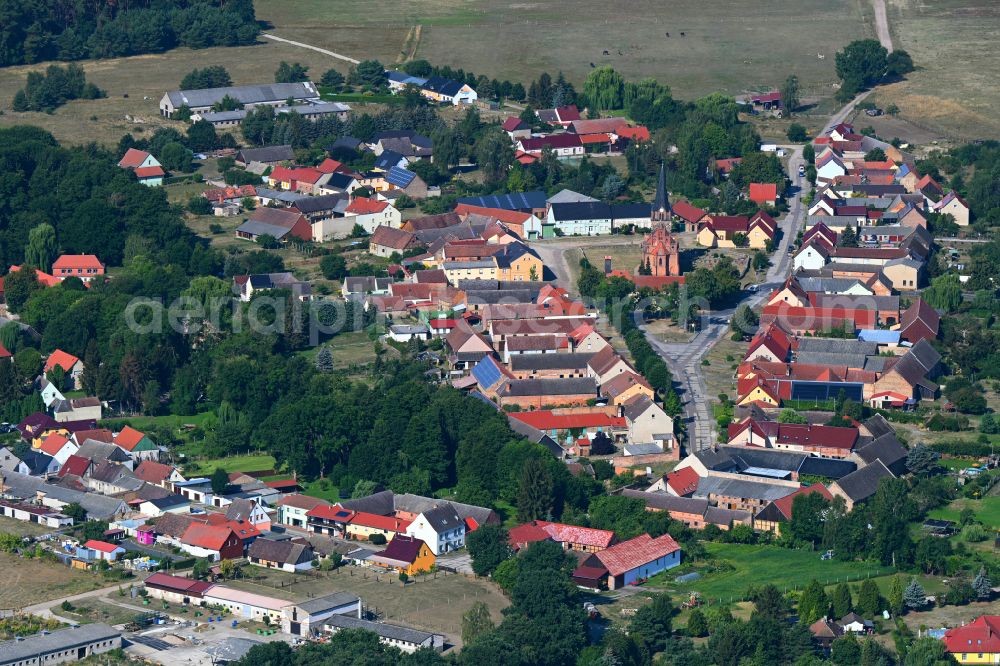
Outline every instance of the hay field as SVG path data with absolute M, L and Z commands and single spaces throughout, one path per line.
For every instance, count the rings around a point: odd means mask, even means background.
M 758 0 L 751 2 L 724 0 L 708 3 L 693 0 L 635 0 L 615 7 L 596 0 L 513 2 L 502 0 L 384 0 L 375 11 L 361 11 L 353 0 L 257 0 L 257 17 L 271 23 L 275 35 L 324 47 L 358 59 L 390 53 L 386 63 L 409 53 L 436 63 L 527 83 L 545 69 L 554 75 L 561 69 L 574 82 L 581 83 L 593 64 L 613 66 L 628 77 L 653 76 L 672 86 L 677 96 L 688 98 L 719 90 L 735 95 L 748 88 L 777 85 L 793 71 L 802 79 L 804 96 L 828 96 L 835 81 L 833 53 L 851 40 L 874 33 L 869 27 L 871 10 L 868 0 L 847 0 L 831 4 L 822 0 Z M 354 51 L 340 39 L 345 27 L 353 34 L 366 37 L 364 48 Z M 399 38 L 388 44 L 383 41 L 396 32 Z M 418 41 L 409 31 L 420 25 Z
M 163 53 L 113 59 L 80 61 L 89 80 L 108 92 L 108 98 L 98 100 L 74 100 L 51 113 L 14 113 L 10 108 L 15 92 L 23 87 L 28 71 L 43 70 L 49 63 L 0 69 L 0 127 L 24 124 L 38 125 L 53 133 L 57 139 L 68 144 L 81 144 L 93 141 L 112 146 L 127 132 L 151 134 L 159 125 L 170 125 L 184 131 L 186 124 L 164 120 L 159 116 L 158 103 L 165 91 L 177 89 L 183 76 L 193 69 L 213 65 L 225 66 L 235 85 L 273 82 L 275 69 L 282 60 L 300 62 L 310 67 L 310 74 L 318 79 L 326 69 L 333 68 L 346 72 L 347 63 L 310 50 L 262 39 L 260 44 L 243 47 L 221 47 L 197 50 L 182 48 Z M 361 42 L 344 42 L 344 48 L 361 48 Z
M 876 98 L 881 103 L 895 103 L 901 110 L 900 117 L 917 125 L 959 140 L 1000 137 L 1000 116 L 997 112 L 1000 94 L 996 84 L 997 73 L 1000 69 L 1000 52 L 995 48 L 1000 36 L 1000 4 L 993 0 L 889 0 L 888 17 L 895 45 L 909 52 L 919 70 L 907 76 L 907 80 L 878 90 Z

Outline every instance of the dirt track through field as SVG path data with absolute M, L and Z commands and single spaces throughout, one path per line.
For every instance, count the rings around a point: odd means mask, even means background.
M 891 35 L 889 30 L 885 0 L 873 0 L 874 10 L 876 22 L 876 30 L 879 41 L 889 52 L 893 52 L 893 47 Z
M 325 49 L 300 42 L 286 39 L 262 32 L 261 36 L 271 40 L 285 43 L 303 48 L 309 49 L 357 65 L 360 61 L 356 59 Z

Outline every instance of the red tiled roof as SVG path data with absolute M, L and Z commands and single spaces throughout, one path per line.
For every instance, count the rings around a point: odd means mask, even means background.
M 172 466 L 154 461 L 146 460 L 141 463 L 135 470 L 135 476 L 140 479 L 148 482 L 158 484 L 170 477 L 174 470 Z
M 735 158 L 717 159 L 715 163 L 720 172 L 724 174 L 730 173 L 734 167 L 742 162 L 742 158 L 737 157 Z
M 514 549 L 519 549 L 531 543 L 548 540 L 552 538 L 551 534 L 544 529 L 535 522 L 520 525 L 510 529 L 508 533 L 510 542 Z
M 599 548 L 606 548 L 614 542 L 615 536 L 614 531 L 543 521 L 534 521 L 534 524 L 546 532 L 555 541 L 559 543 L 579 544 Z
M 691 467 L 687 467 L 667 474 L 665 478 L 667 484 L 679 496 L 685 496 L 693 492 L 697 489 L 700 478 L 696 471 Z
M 93 539 L 87 541 L 84 545 L 85 548 L 106 553 L 112 553 L 116 550 L 122 547 L 115 544 Z
M 655 539 L 648 534 L 643 534 L 632 539 L 617 544 L 595 554 L 612 576 L 618 576 L 638 567 L 680 550 L 680 546 L 669 534 L 665 534 Z
M 516 412 L 509 415 L 513 418 L 523 422 L 539 430 L 560 430 L 594 428 L 627 428 L 624 417 L 613 417 L 603 413 L 577 414 L 557 414 L 550 410 L 537 410 L 525 412 Z
M 412 521 L 399 519 L 392 516 L 383 516 L 366 512 L 356 512 L 349 521 L 351 525 L 355 525 L 388 531 L 401 532 L 405 532 L 406 528 L 410 525 Z
M 582 146 L 581 137 L 575 134 L 566 133 L 539 137 L 534 137 L 521 139 L 521 146 L 525 151 L 542 150 L 547 147 L 553 149 L 560 149 L 577 147 Z
M 91 463 L 89 459 L 75 455 L 70 455 L 58 472 L 57 476 L 62 477 L 68 474 L 82 477 Z
M 58 433 L 53 433 L 43 439 L 39 447 L 40 450 L 50 456 L 55 456 L 70 440 L 66 437 Z
M 150 156 L 149 152 L 130 147 L 119 162 L 117 166 L 124 168 L 136 168 L 146 160 Z
M 64 351 L 57 349 L 47 358 L 44 368 L 46 373 L 57 365 L 66 372 L 70 372 L 73 367 L 80 359 Z
M 517 116 L 510 116 L 502 123 L 502 129 L 507 132 L 511 132 L 520 129 L 526 128 L 526 124 Z
M 991 654 L 1000 653 L 1000 616 L 994 615 L 990 616 L 985 615 L 977 618 L 967 625 L 947 630 L 943 639 L 947 651 L 952 654 L 963 653 L 984 653 Z
M 109 429 L 100 429 L 78 430 L 73 433 L 77 443 L 81 445 L 87 440 L 90 439 L 97 441 L 109 443 L 113 443 L 114 439 L 113 434 Z
M 273 168 L 268 178 L 276 182 L 288 182 L 292 184 L 292 189 L 296 189 L 297 182 L 314 183 L 324 174 L 317 169 L 306 167 L 298 167 L 292 168 L 277 166 Z
M 344 211 L 358 215 L 370 214 L 382 212 L 389 207 L 388 203 L 364 197 L 355 197 Z
M 307 516 L 317 518 L 328 520 L 335 520 L 339 522 L 349 522 L 354 515 L 354 511 L 346 509 L 338 504 L 334 505 L 328 504 L 322 504 L 314 507 L 307 512 Z
M 777 186 L 773 183 L 751 183 L 749 189 L 749 196 L 750 200 L 758 204 L 770 202 L 775 200 L 777 196 Z
M 165 174 L 164 170 L 159 166 L 152 166 L 148 167 L 142 167 L 134 169 L 135 175 L 139 178 L 163 177 Z
M 331 158 L 327 158 L 315 168 L 322 173 L 334 173 L 344 168 L 344 164 L 341 162 Z
M 649 130 L 644 126 L 634 126 L 636 127 L 624 126 L 619 127 L 615 132 L 618 136 L 639 142 L 644 141 L 649 141 L 651 137 Z
M 126 451 L 132 451 L 146 435 L 134 429 L 130 426 L 125 426 L 118 434 L 114 441 L 115 444 Z
M 86 255 L 61 255 L 53 264 L 52 269 L 86 269 L 103 270 L 104 266 L 95 255 L 88 254 Z
M 794 498 L 800 495 L 806 495 L 814 493 L 818 493 L 830 502 L 834 498 L 828 489 L 818 482 L 813 485 L 799 489 L 786 496 L 773 501 L 774 506 L 787 518 L 791 519 Z
M 464 204 L 459 203 L 456 207 L 454 212 L 461 216 L 469 214 L 476 214 L 494 218 L 506 224 L 510 224 L 521 225 L 531 218 L 531 214 L 522 212 Z
M 44 286 L 51 287 L 59 284 L 60 280 L 49 274 L 37 269 L 35 269 L 37 281 Z M 11 265 L 9 268 L 8 273 L 12 273 L 21 269 L 21 266 L 17 265 Z
M 186 578 L 157 572 L 145 579 L 144 585 L 148 587 L 152 587 L 185 593 L 200 596 L 211 587 L 213 583 Z
M 211 202 L 221 202 L 227 199 L 232 199 L 256 196 L 256 188 L 252 185 L 245 185 L 243 186 L 232 186 L 224 188 L 215 188 L 204 191 L 203 196 Z
M 299 485 L 296 479 L 280 479 L 282 480 L 264 481 L 265 485 L 271 488 L 280 490 L 283 489 L 289 489 L 294 490 L 299 488 Z
M 0 359 L 12 358 L 12 354 L 4 347 L 2 343 L 0 343 Z M 2 278 L 0 278 L 0 293 L 2 293 Z
M 672 212 L 682 219 L 690 223 L 695 223 L 706 215 L 706 211 L 696 207 L 683 200 L 679 200 L 671 205 Z
M 186 544 L 216 551 L 220 550 L 225 544 L 233 532 L 231 527 L 223 525 L 211 525 L 195 522 L 188 526 L 180 540 Z
M 858 438 L 858 429 L 820 425 L 802 424 L 779 424 L 777 443 L 785 445 L 818 446 L 841 449 L 852 450 Z M 824 381 L 831 381 L 832 377 L 828 377 Z

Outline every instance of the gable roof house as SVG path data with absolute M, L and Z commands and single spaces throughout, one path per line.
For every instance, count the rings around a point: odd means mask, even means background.
M 148 152 L 133 148 L 129 148 L 118 163 L 119 167 L 133 172 L 141 184 L 149 186 L 160 186 L 166 174 L 159 161 Z
M 236 155 L 236 163 L 245 166 L 256 163 L 272 166 L 276 165 L 282 162 L 292 162 L 296 159 L 291 145 L 286 144 L 284 145 L 277 145 L 254 148 L 244 148 L 238 151 Z
M 436 562 L 436 557 L 427 544 L 420 539 L 405 535 L 398 535 L 389 542 L 384 550 L 374 553 L 366 561 L 411 576 L 418 573 L 430 571 Z
M 310 570 L 315 556 L 311 547 L 307 544 L 300 543 L 290 540 L 275 541 L 270 539 L 260 538 L 251 543 L 247 551 L 248 561 L 252 564 L 266 568 L 278 569 L 292 573 Z
M 52 265 L 52 275 L 58 279 L 63 280 L 68 277 L 77 277 L 84 282 L 89 282 L 98 276 L 105 274 L 105 265 L 93 254 L 81 255 L 73 255 L 65 254 L 58 257 Z
M 880 459 L 864 467 L 833 482 L 829 488 L 830 494 L 844 498 L 847 510 L 852 510 L 855 505 L 866 500 L 875 494 L 882 479 L 895 477 L 892 473 Z
M 132 458 L 136 460 L 157 460 L 159 456 L 159 450 L 155 443 L 145 434 L 131 427 L 126 425 L 120 432 L 115 435 L 114 444 L 127 453 Z
M 54 368 L 59 367 L 64 373 L 66 382 L 64 387 L 57 388 L 68 388 L 71 390 L 79 390 L 82 386 L 81 382 L 84 365 L 80 359 L 73 355 L 59 349 L 55 349 L 47 358 L 43 368 L 43 375 L 47 375 Z
M 313 239 L 311 225 L 306 217 L 297 211 L 265 207 L 258 207 L 253 211 L 248 219 L 236 229 L 236 237 L 256 242 L 261 236 L 269 235 L 282 243 L 296 238 L 303 241 L 309 241 Z
M 432 553 L 436 556 L 464 547 L 467 527 L 465 522 L 458 514 L 454 507 L 449 504 L 445 504 L 422 512 L 406 527 L 406 535 L 421 540 L 428 545 Z
M 207 558 L 211 561 L 219 561 L 225 559 L 236 559 L 242 557 L 244 553 L 244 544 L 233 528 L 227 525 L 212 525 L 196 522 L 192 522 L 187 526 L 179 540 L 179 547 L 194 556 L 200 558 Z M 158 520 L 157 527 L 161 524 Z

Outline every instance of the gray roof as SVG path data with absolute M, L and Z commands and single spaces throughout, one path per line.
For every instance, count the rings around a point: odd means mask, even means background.
M 430 525 L 438 534 L 459 528 L 464 526 L 464 522 L 455 509 L 448 504 L 444 504 L 421 512 Z
M 600 200 L 568 189 L 564 189 L 547 199 L 548 204 L 559 203 L 596 202 Z
M 511 371 L 548 370 L 585 370 L 594 354 L 588 353 L 559 353 L 555 354 L 539 354 L 517 355 L 511 357 Z
M 841 490 L 854 502 L 862 501 L 875 494 L 882 478 L 890 478 L 894 476 L 880 459 L 876 461 L 836 481 Z
M 286 540 L 277 541 L 269 539 L 258 538 L 250 546 L 248 550 L 248 557 L 273 562 L 296 565 L 308 562 L 313 559 L 313 552 L 310 546 Z
M 79 503 L 88 514 L 88 518 L 101 520 L 109 518 L 125 510 L 126 505 L 122 500 L 88 492 L 83 492 L 45 482 L 42 478 L 28 476 L 14 472 L 4 472 L 3 476 L 5 484 L 9 487 L 8 494 L 23 499 L 34 499 L 38 493 L 42 493 L 47 497 L 66 504 Z
M 463 520 L 470 517 L 480 524 L 484 524 L 495 515 L 492 509 L 448 500 L 441 500 L 410 494 L 396 494 L 393 499 L 394 510 L 401 510 L 411 513 L 422 513 L 436 505 L 446 504 L 452 508 Z
M 926 340 L 920 340 L 909 350 L 905 357 L 910 357 L 920 365 L 926 372 L 931 373 L 936 367 L 941 359 L 940 353 Z
M 333 211 L 337 210 L 338 206 L 344 208 L 350 203 L 350 196 L 344 193 L 316 196 L 306 196 L 299 199 L 294 203 L 294 207 L 299 211 L 307 214 L 328 211 Z
M 788 471 L 797 471 L 808 454 L 756 447 L 722 447 L 727 453 L 743 470 L 749 467 L 755 467 Z
M 594 379 L 589 377 L 582 378 L 550 379 L 536 379 L 514 380 L 510 381 L 504 394 L 508 396 L 529 396 L 544 395 L 548 396 L 592 394 L 597 398 L 597 387 Z
M 280 107 L 276 109 L 276 113 L 297 113 L 303 115 L 326 114 L 336 114 L 348 112 L 352 109 L 349 105 L 338 102 L 320 102 L 288 107 Z
M 240 151 L 238 155 L 244 163 L 255 162 L 267 163 L 272 162 L 289 161 L 294 160 L 294 152 L 291 145 L 277 145 L 255 148 L 247 148 Z
M 235 499 L 227 506 L 225 515 L 228 520 L 248 520 L 256 506 L 256 502 L 249 499 Z
M 188 504 L 190 504 L 190 500 L 187 499 L 180 495 L 174 494 L 167 494 L 165 496 L 154 498 L 148 500 L 152 505 L 161 510 Z M 152 486 L 153 488 L 157 488 L 156 486 Z
M 288 99 L 318 99 L 320 95 L 315 86 L 310 82 L 279 83 L 194 90 L 179 90 L 167 92 L 167 97 L 176 108 L 186 104 L 192 108 L 211 106 L 220 101 L 227 95 L 246 105 L 266 103 L 281 103 Z
M 123 461 L 129 459 L 129 455 L 114 444 L 91 439 L 87 439 L 83 443 L 75 455 L 89 459 L 93 461 L 112 460 Z
M 246 233 L 255 236 L 269 235 L 279 240 L 288 234 L 292 230 L 289 228 L 248 220 L 237 228 L 238 232 Z
M 813 456 L 809 456 L 803 462 L 798 471 L 799 475 L 807 475 L 820 476 L 831 479 L 839 479 L 853 472 L 857 469 L 857 465 L 849 460 L 842 460 Z
M 738 469 L 737 463 L 729 456 L 728 452 L 722 449 L 709 448 L 698 451 L 693 454 L 707 469 L 717 471 L 729 471 Z
M 318 614 L 336 609 L 343 606 L 358 603 L 360 598 L 355 595 L 344 592 L 336 592 L 331 594 L 311 599 L 295 604 L 297 608 L 311 615 Z
M 640 395 L 626 402 L 624 408 L 624 416 L 629 422 L 634 421 L 640 417 L 651 407 L 656 407 L 655 403 L 645 394 Z
M 894 434 L 895 431 L 891 424 L 880 414 L 875 414 L 863 423 L 873 438 L 878 438 L 886 434 Z
M 799 340 L 798 353 L 827 353 L 873 355 L 878 353 L 878 347 L 877 343 L 862 342 L 854 339 L 838 339 L 824 338 L 804 337 Z
M 355 617 L 342 615 L 335 615 L 324 622 L 327 626 L 339 629 L 361 629 L 373 632 L 384 638 L 417 645 L 421 645 L 433 640 L 436 634 L 395 625 L 363 620 Z
M 663 448 L 654 442 L 652 443 L 634 443 L 626 444 L 623 449 L 624 455 L 628 456 L 647 455 L 663 453 Z
M 748 511 L 728 509 L 715 506 L 710 506 L 706 509 L 705 516 L 705 522 L 717 525 L 728 525 L 732 523 L 747 522 L 752 518 L 752 514 Z
M 257 196 L 260 198 L 276 200 L 289 205 L 293 204 L 300 200 L 310 198 L 309 195 L 301 194 L 293 192 L 288 192 L 261 187 L 256 188 Z
M 718 495 L 770 501 L 786 496 L 794 491 L 795 489 L 785 485 L 772 484 L 759 481 L 752 481 L 711 476 L 701 479 L 693 495 L 697 497 L 707 497 L 711 495 Z
M 394 496 L 392 490 L 385 490 L 368 496 L 363 498 L 352 499 L 339 502 L 345 509 L 370 513 L 381 515 L 387 515 L 391 514 L 395 511 L 394 502 Z
M 674 511 L 700 515 L 704 515 L 709 505 L 707 499 L 701 498 L 678 497 L 667 493 L 657 492 L 649 492 L 626 489 L 621 493 L 626 497 L 642 500 L 648 507 L 664 511 Z
M 799 277 L 797 280 L 801 288 L 807 292 L 834 293 L 842 293 L 847 291 L 856 285 L 860 284 L 859 280 L 855 278 L 815 277 Z
M 213 112 L 209 111 L 198 114 L 202 120 L 214 123 L 219 122 L 236 121 L 244 119 L 248 112 L 244 109 L 237 109 L 237 110 Z
M 48 633 L 41 633 L 26 637 L 20 640 L 13 640 L 0 643 L 0 664 L 14 664 L 24 660 L 34 660 L 40 656 L 86 646 L 92 643 L 121 637 L 121 632 L 106 624 L 95 623 L 81 625 Z
M 908 451 L 899 441 L 893 433 L 886 433 L 858 449 L 856 453 L 867 465 L 879 460 L 887 467 L 891 467 L 907 457 Z

